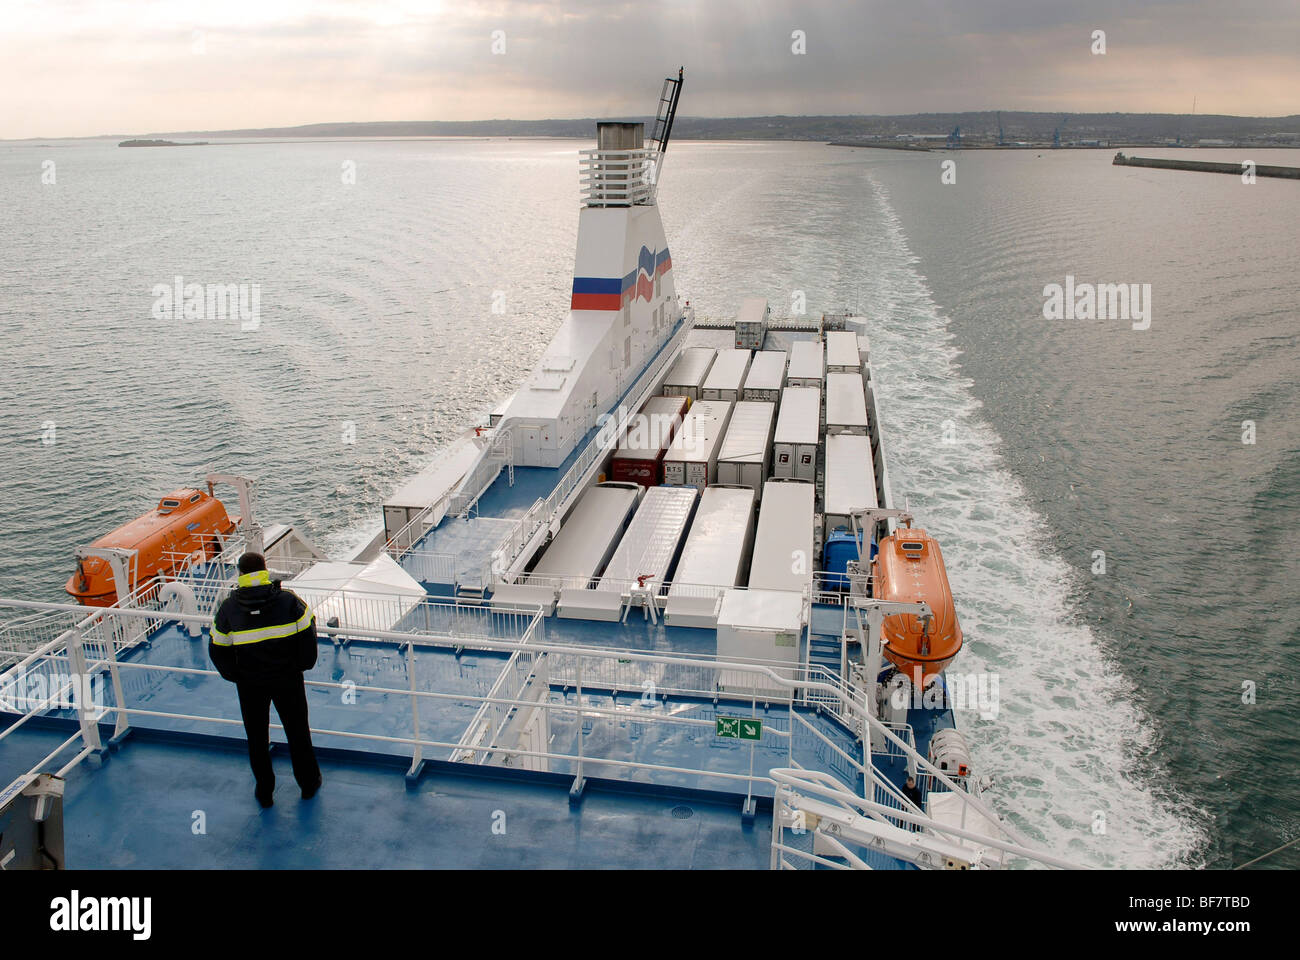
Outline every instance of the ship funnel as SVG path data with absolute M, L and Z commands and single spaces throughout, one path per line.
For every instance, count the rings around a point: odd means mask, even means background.
M 580 162 L 584 203 L 590 207 L 626 206 L 648 203 L 652 198 L 655 153 L 644 147 L 644 122 L 602 122 L 597 123 L 597 149 L 581 151 Z
M 627 122 L 597 121 L 597 145 L 599 151 L 641 150 L 644 146 L 644 122 Z
M 677 78 L 669 77 L 664 82 L 652 132 L 647 142 L 644 122 L 597 121 L 597 149 L 580 151 L 581 184 L 584 202 L 587 207 L 619 207 L 654 204 L 656 187 L 671 134 L 683 80 L 683 71 L 679 69 Z

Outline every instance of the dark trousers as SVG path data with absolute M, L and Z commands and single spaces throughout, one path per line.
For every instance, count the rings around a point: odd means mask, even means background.
M 250 761 L 258 792 L 268 796 L 276 784 L 269 752 L 269 707 L 274 704 L 289 745 L 294 777 L 300 787 L 310 787 L 321 777 L 311 741 L 308 718 L 308 709 L 302 677 L 297 675 L 269 685 L 237 684 L 241 712 L 247 738 Z

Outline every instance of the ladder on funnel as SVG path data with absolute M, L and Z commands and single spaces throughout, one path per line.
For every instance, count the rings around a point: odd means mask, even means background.
M 653 200 L 659 182 L 663 160 L 670 138 L 683 81 L 683 69 L 679 68 L 678 76 L 665 79 L 649 143 L 654 155 L 654 162 L 651 171 L 651 199 Z

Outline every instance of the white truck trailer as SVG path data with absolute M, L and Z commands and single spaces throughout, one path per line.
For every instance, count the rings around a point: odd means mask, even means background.
M 774 438 L 773 475 L 777 477 L 792 477 L 815 481 L 817 453 L 820 436 L 820 389 L 813 387 L 787 387 L 783 392 Z
M 687 626 L 711 628 L 716 626 L 718 608 L 723 591 L 740 584 L 747 573 L 744 568 L 750 553 L 754 523 L 755 491 L 747 487 L 713 485 L 707 488 L 701 497 L 670 587 L 665 608 L 665 623 L 669 626 Z
M 718 483 L 749 486 L 760 496 L 770 468 L 776 403 L 764 401 L 741 401 L 735 405 L 728 429 L 718 455 L 717 478 Z

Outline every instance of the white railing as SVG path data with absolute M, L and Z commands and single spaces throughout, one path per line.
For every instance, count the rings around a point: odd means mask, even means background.
M 61 636 L 85 615 L 51 611 L 25 614 L 8 620 L 0 625 L 0 670 L 24 657 L 28 654 Z
M 656 151 L 645 149 L 586 149 L 580 151 L 580 183 L 583 200 L 589 206 L 626 206 L 650 201 L 653 189 L 653 171 Z
M 480 459 L 470 474 L 459 483 L 448 502 L 447 514 L 458 517 L 466 515 L 482 495 L 493 483 L 503 468 L 509 470 L 509 482 L 513 485 L 513 436 L 510 428 L 500 426 L 495 429 Z
M 491 749 L 483 749 L 499 742 L 504 734 L 506 726 L 518 709 L 501 698 L 509 697 L 517 699 L 523 697 L 529 683 L 537 677 L 537 669 L 545 663 L 545 655 L 532 650 L 518 650 L 513 653 L 459 741 L 458 748 L 450 757 L 452 761 L 486 763 L 492 758 Z
M 440 499 L 420 510 L 398 531 L 385 543 L 385 550 L 395 559 L 400 560 L 407 552 L 415 547 L 422 539 L 446 514 L 451 495 L 450 492 Z
M 770 774 L 777 785 L 773 806 L 771 869 L 791 869 L 823 867 L 835 869 L 874 869 L 895 864 L 898 858 L 930 869 L 999 868 L 1006 865 L 1008 856 L 1060 869 L 1078 869 L 1080 865 L 1029 848 L 1017 842 L 935 822 L 913 809 L 899 809 L 853 794 L 825 772 L 796 769 L 773 769 Z
M 457 555 L 430 552 L 419 550 L 396 551 L 391 542 L 387 551 L 413 578 L 426 583 L 438 583 L 456 585 L 461 561 Z

